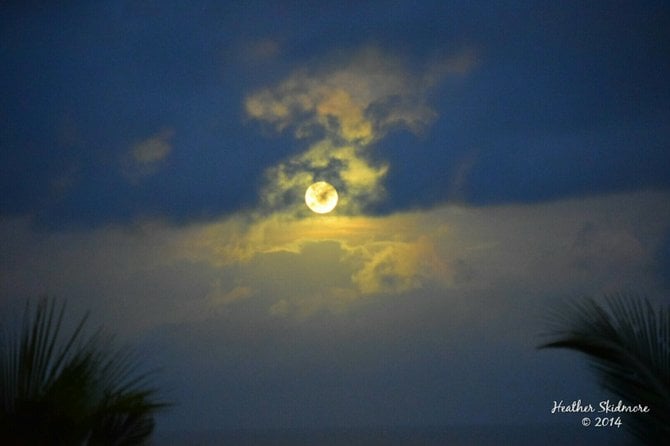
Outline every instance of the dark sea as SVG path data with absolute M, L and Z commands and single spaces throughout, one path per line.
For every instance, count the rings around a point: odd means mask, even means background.
M 497 445 L 524 446 L 622 446 L 635 444 L 628 432 L 623 428 L 596 428 L 592 427 L 551 425 L 552 426 L 485 426 L 426 428 L 357 428 L 305 430 L 293 429 L 246 430 L 232 431 L 186 432 L 157 432 L 152 443 L 155 446 L 213 446 L 217 445 L 236 446 L 394 446 L 410 445 L 441 446 L 490 446 Z

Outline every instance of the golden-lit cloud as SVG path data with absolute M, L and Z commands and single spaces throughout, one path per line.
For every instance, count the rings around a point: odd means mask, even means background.
M 222 267 L 251 264 L 261 256 L 279 253 L 302 256 L 306 250 L 325 243 L 338 251 L 339 257 L 329 267 L 345 273 L 346 280 L 340 280 L 331 288 L 341 295 L 343 290 L 349 290 L 349 297 L 380 293 L 397 293 L 420 287 L 426 280 L 449 281 L 450 272 L 447 263 L 436 251 L 437 239 L 446 232 L 446 224 L 432 224 L 429 230 L 421 215 L 413 214 L 402 214 L 397 216 L 375 217 L 328 216 L 302 219 L 292 219 L 278 215 L 242 225 L 234 219 L 216 224 L 210 224 L 196 228 L 180 242 L 180 247 L 189 246 L 191 251 L 179 251 L 193 261 L 200 261 Z
M 418 133 L 435 119 L 436 113 L 428 104 L 429 93 L 445 76 L 466 74 L 472 68 L 474 59 L 469 52 L 440 60 L 419 72 L 410 70 L 400 58 L 385 53 L 374 47 L 367 47 L 352 55 L 337 58 L 312 69 L 298 70 L 274 87 L 261 89 L 248 96 L 245 101 L 245 110 L 250 117 L 270 124 L 278 131 L 292 130 L 296 139 L 309 141 L 308 149 L 267 170 L 266 178 L 267 184 L 262 194 L 265 204 L 272 210 L 287 209 L 312 181 L 326 180 L 341 190 L 343 198 L 338 211 L 350 215 L 359 214 L 369 204 L 379 201 L 384 195 L 382 180 L 388 171 L 388 165 L 382 161 L 373 161 L 370 151 L 372 146 L 393 128 L 402 127 Z
M 329 246 L 334 263 L 322 267 L 337 272 L 338 282 L 329 284 L 325 279 L 302 290 L 299 283 L 291 282 L 292 292 L 271 304 L 271 314 L 308 314 L 323 308 L 339 311 L 367 296 L 410 292 L 432 282 L 447 284 L 453 279 L 449 262 L 436 251 L 437 239 L 446 232 L 445 223 L 426 225 L 421 214 L 406 214 L 383 217 L 364 217 L 366 207 L 383 199 L 385 195 L 383 180 L 389 169 L 389 164 L 371 153 L 375 144 L 396 126 L 419 133 L 435 119 L 436 114 L 428 104 L 428 94 L 445 76 L 466 74 L 474 64 L 471 52 L 442 59 L 419 71 L 411 71 L 402 60 L 371 46 L 352 55 L 334 60 L 313 69 L 298 70 L 274 87 L 259 90 L 246 98 L 245 109 L 250 117 L 272 125 L 278 131 L 292 131 L 297 140 L 309 143 L 305 150 L 268 169 L 265 174 L 265 186 L 261 192 L 262 210 L 245 218 L 236 215 L 223 225 L 212 225 L 185 244 L 199 247 L 194 251 L 216 265 L 251 265 L 264 256 L 283 256 L 286 263 L 295 263 L 307 253 L 314 254 L 318 247 Z M 340 199 L 335 215 L 312 219 L 302 201 L 305 190 L 312 182 L 326 180 L 338 189 Z M 249 270 L 262 273 L 249 282 L 258 285 L 281 268 L 275 265 L 273 270 L 257 266 Z M 303 280 L 309 282 L 316 274 L 308 273 Z
M 487 318 L 512 304 L 496 296 L 592 293 L 624 289 L 639 282 L 652 283 L 654 255 L 670 227 L 670 199 L 663 193 L 626 194 L 541 204 L 479 207 L 443 203 L 430 209 L 379 216 L 365 215 L 366 206 L 384 197 L 383 179 L 390 167 L 381 155 L 371 156 L 375 144 L 393 127 L 402 126 L 418 133 L 436 117 L 428 102 L 429 91 L 445 76 L 467 74 L 474 64 L 474 55 L 468 52 L 433 63 L 420 72 L 409 70 L 400 59 L 369 47 L 347 58 L 340 58 L 311 70 L 298 70 L 274 87 L 260 90 L 245 98 L 247 115 L 283 131 L 290 131 L 305 149 L 267 169 L 258 207 L 216 219 L 177 226 L 159 221 L 105 227 L 89 231 L 41 233 L 32 230 L 28 221 L 0 221 L 1 292 L 6 295 L 33 295 L 45 292 L 75 296 L 84 307 L 91 292 L 98 293 L 97 302 L 110 319 L 129 326 L 142 327 L 171 322 L 192 322 L 245 307 L 256 317 L 306 317 L 323 312 L 343 313 L 372 301 L 430 294 L 467 301 L 471 297 L 487 300 Z M 173 131 L 168 128 L 134 144 L 127 153 L 125 167 L 131 180 L 153 172 L 171 155 Z M 337 188 L 340 200 L 334 213 L 315 216 L 304 204 L 305 189 L 314 181 L 326 180 Z M 472 161 L 466 160 L 456 169 L 464 178 Z M 152 308 L 151 314 L 144 314 L 141 308 Z
M 646 283 L 646 292 L 653 293 L 655 255 L 670 229 L 670 200 L 666 193 L 639 193 L 530 205 L 512 205 L 480 208 L 447 204 L 430 210 L 375 217 L 363 216 L 327 215 L 299 219 L 279 213 L 262 218 L 242 213 L 208 222 L 194 223 L 179 227 L 157 221 L 85 231 L 46 233 L 32 230 L 26 220 L 0 220 L 1 266 L 0 293 L 11 296 L 33 296 L 46 292 L 64 296 L 86 308 L 94 294 L 101 313 L 122 325 L 143 326 L 172 321 L 195 321 L 250 305 L 258 315 L 282 317 L 306 317 L 321 312 L 345 313 L 368 302 L 430 292 L 438 299 L 475 299 L 471 305 L 480 306 L 485 302 L 491 317 L 520 300 L 633 289 L 638 283 Z M 152 308 L 149 315 L 142 308 Z

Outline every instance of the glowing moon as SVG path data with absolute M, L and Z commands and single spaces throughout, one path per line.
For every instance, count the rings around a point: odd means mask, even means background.
M 332 211 L 336 206 L 338 202 L 338 195 L 336 189 L 330 184 L 324 181 L 320 181 L 309 186 L 305 194 L 305 203 L 314 213 L 324 214 Z

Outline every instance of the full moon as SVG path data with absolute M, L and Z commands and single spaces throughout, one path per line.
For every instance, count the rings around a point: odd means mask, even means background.
M 305 194 L 305 203 L 314 213 L 324 214 L 332 211 L 336 207 L 338 200 L 338 195 L 336 189 L 330 184 L 324 181 L 320 181 L 309 186 Z

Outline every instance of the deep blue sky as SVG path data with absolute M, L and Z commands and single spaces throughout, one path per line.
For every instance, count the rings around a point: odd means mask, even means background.
M 670 91 L 667 81 L 670 64 L 670 11 L 665 2 L 421 2 L 418 6 L 407 2 L 332 3 L 318 6 L 313 2 L 248 2 L 225 5 L 214 2 L 145 2 L 87 4 L 4 6 L 2 16 L 2 69 L 0 212 L 4 215 L 31 214 L 55 226 L 126 221 L 148 214 L 182 220 L 229 213 L 255 204 L 262 171 L 287 155 L 304 149 L 305 143 L 259 132 L 259 124 L 245 118 L 243 98 L 261 86 L 278 82 L 297 67 L 369 43 L 401 55 L 418 70 L 435 55 L 452 53 L 466 46 L 476 51 L 477 65 L 466 78 L 445 82 L 431 94 L 430 102 L 440 117 L 420 137 L 400 129 L 376 143 L 374 150 L 393 166 L 384 182 L 391 192 L 379 210 L 387 211 L 426 206 L 456 198 L 478 204 L 539 201 L 597 193 L 670 188 L 668 137 L 670 112 Z M 173 128 L 172 151 L 160 171 L 132 185 L 119 171 L 120 160 L 129 146 L 164 129 Z M 450 188 L 459 165 L 468 165 L 468 173 L 457 194 Z M 252 55 L 251 47 L 265 41 L 276 45 L 265 57 Z
M 664 1 L 567 1 L 169 2 L 148 0 L 119 2 L 2 2 L 0 17 L 0 309 L 20 308 L 25 299 L 45 293 L 68 299 L 74 313 L 91 310 L 93 318 L 140 348 L 148 363 L 161 367 L 168 396 L 178 404 L 159 418 L 159 430 L 223 428 L 558 423 L 579 421 L 549 414 L 553 399 L 596 401 L 607 398 L 577 354 L 535 351 L 547 309 L 570 297 L 634 291 L 666 303 L 670 285 L 670 8 Z M 332 181 L 341 195 L 334 213 L 322 217 L 306 210 L 301 196 L 312 180 Z

